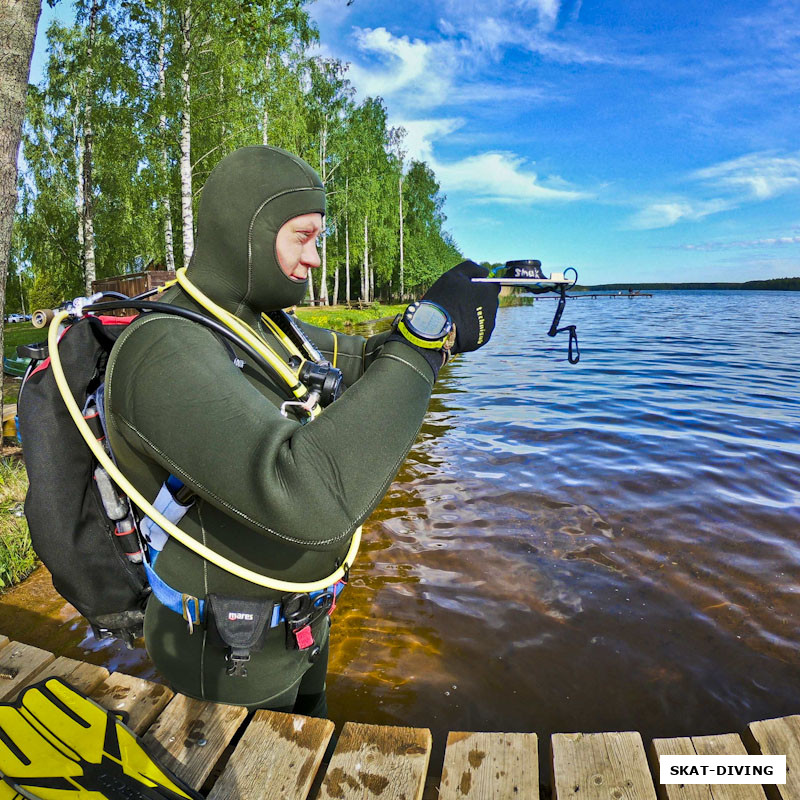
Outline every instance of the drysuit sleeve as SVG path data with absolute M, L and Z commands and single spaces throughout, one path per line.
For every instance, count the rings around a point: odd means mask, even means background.
M 268 536 L 313 549 L 334 550 L 346 541 L 379 503 L 417 436 L 430 398 L 433 382 L 432 371 L 420 353 L 400 342 L 385 343 L 366 373 L 317 418 L 303 425 L 282 416 L 275 402 L 242 374 L 210 331 L 178 317 L 152 316 L 133 325 L 123 333 L 114 349 L 108 368 L 106 397 L 110 444 L 121 436 L 130 449 L 181 479 L 201 497 L 235 519 Z
M 357 335 L 347 335 L 296 320 L 303 331 L 324 356 L 342 371 L 345 386 L 351 386 L 363 375 L 367 368 L 380 353 L 382 346 L 392 331 L 386 331 L 367 338 Z

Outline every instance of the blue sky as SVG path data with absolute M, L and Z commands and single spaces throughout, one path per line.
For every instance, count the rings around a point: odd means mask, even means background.
M 350 62 L 349 76 L 361 96 L 382 96 L 393 124 L 405 127 L 407 156 L 425 159 L 434 169 L 446 196 L 447 226 L 466 255 L 478 261 L 539 257 L 547 271 L 576 266 L 582 283 L 753 279 L 800 275 L 800 7 L 794 2 L 610 2 L 606 0 L 353 0 L 319 0 L 308 7 L 321 32 L 321 53 Z M 43 11 L 33 75 L 41 61 L 46 27 L 53 14 L 69 18 L 68 4 Z
M 663 280 L 742 280 L 800 275 L 800 6 L 793 2 L 622 2 L 567 0 L 355 0 L 350 7 L 341 0 L 321 0 L 309 7 L 320 28 L 323 53 L 351 62 L 350 77 L 360 93 L 383 96 L 393 124 L 407 128 L 407 153 L 431 163 L 447 196 L 448 227 L 465 253 L 478 261 L 538 257 L 548 269 L 576 266 L 583 282 Z

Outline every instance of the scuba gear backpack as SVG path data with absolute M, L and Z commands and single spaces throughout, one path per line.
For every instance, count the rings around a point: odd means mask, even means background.
M 281 582 L 239 567 L 187 536 L 174 525 L 180 518 L 169 519 L 158 497 L 152 506 L 117 471 L 106 443 L 103 398 L 105 372 L 114 342 L 135 317 L 93 316 L 89 313 L 121 308 L 168 313 L 200 323 L 221 339 L 232 359 L 237 360 L 231 342 L 261 368 L 273 374 L 278 371 L 253 346 L 216 319 L 163 302 L 146 302 L 139 298 L 87 306 L 100 295 L 75 302 L 52 321 L 49 343 L 19 347 L 19 353 L 33 359 L 23 382 L 18 404 L 20 432 L 29 482 L 25 508 L 34 549 L 52 575 L 54 588 L 86 618 L 97 638 L 119 637 L 132 648 L 134 639 L 142 633 L 144 611 L 153 579 L 159 583 L 148 557 L 147 531 L 160 530 L 162 548 L 168 533 L 213 563 L 251 582 L 274 589 L 304 593 L 334 584 L 348 571 L 347 562 L 328 578 L 305 584 Z M 300 389 L 313 399 L 323 397 L 331 384 L 336 390 L 327 392 L 329 403 L 340 393 L 341 372 L 326 363 L 303 362 L 298 369 L 317 368 L 308 384 L 285 388 L 288 406 L 310 407 L 310 402 L 296 402 Z M 77 409 L 70 411 L 58 380 L 61 372 Z M 360 529 L 354 537 L 348 557 L 352 564 L 360 539 Z M 302 336 L 292 322 L 287 328 Z M 125 485 L 130 498 L 117 486 Z M 142 511 L 134 511 L 131 498 Z
M 46 346 L 24 348 L 34 359 L 24 380 L 18 404 L 19 423 L 29 487 L 24 506 L 34 550 L 51 572 L 55 589 L 88 619 L 97 638 L 119 636 L 129 644 L 141 634 L 145 605 L 149 590 L 134 529 L 133 544 L 116 535 L 118 521 L 125 523 L 130 514 L 129 503 L 107 480 L 77 429 L 63 401 L 52 370 Z M 85 316 L 66 329 L 59 344 L 59 353 L 69 387 L 80 408 L 85 409 L 91 397 L 101 397 L 105 369 L 113 344 L 132 318 Z M 102 492 L 108 504 L 117 499 L 121 521 L 109 517 Z M 97 423 L 96 409 L 91 410 L 91 421 Z

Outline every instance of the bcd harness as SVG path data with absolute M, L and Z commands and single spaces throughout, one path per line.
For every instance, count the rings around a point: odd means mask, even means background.
M 246 323 L 217 306 L 186 278 L 181 269 L 176 282 L 215 319 L 176 306 L 134 298 L 111 303 L 79 304 L 56 314 L 48 328 L 48 360 L 29 369 L 20 398 L 20 421 L 27 462 L 28 440 L 38 438 L 33 426 L 37 399 L 25 401 L 32 390 L 27 381 L 48 366 L 68 413 L 94 459 L 91 472 L 105 515 L 112 522 L 113 539 L 127 561 L 127 580 L 135 582 L 136 570 L 144 570 L 151 593 L 166 607 L 185 618 L 190 634 L 201 624 L 225 647 L 229 675 L 245 677 L 250 653 L 262 649 L 268 631 L 285 624 L 287 648 L 307 651 L 310 662 L 320 653 L 310 629 L 316 621 L 333 612 L 360 544 L 361 528 L 355 530 L 347 553 L 333 574 L 316 581 L 298 583 L 278 580 L 239 565 L 192 538 L 177 526 L 195 502 L 191 491 L 170 474 L 151 505 L 119 471 L 107 446 L 102 380 L 111 344 L 105 343 L 106 355 L 97 362 L 81 409 L 76 401 L 59 355 L 59 339 L 71 328 L 87 324 L 99 342 L 104 322 L 110 327 L 124 325 L 131 321 L 91 316 L 113 308 L 128 308 L 173 314 L 199 322 L 223 339 L 238 367 L 243 365 L 227 342 L 232 342 L 273 377 L 290 397 L 281 407 L 282 415 L 296 410 L 303 422 L 314 418 L 341 393 L 341 372 L 328 363 L 286 314 L 273 311 L 261 318 L 289 355 L 288 364 Z M 280 602 L 213 594 L 201 599 L 172 588 L 153 569 L 170 536 L 208 561 L 242 579 L 283 594 Z M 70 583 L 58 573 L 64 564 L 53 558 L 53 542 L 46 542 L 39 555 L 52 572 L 56 588 L 88 618 L 99 639 L 122 634 L 130 644 L 135 626 L 129 620 L 130 599 L 118 604 L 125 614 L 98 613 L 93 602 L 77 600 L 61 588 Z M 39 496 L 30 492 L 26 506 L 33 540 L 52 535 L 45 520 L 36 521 Z M 48 467 L 53 445 L 47 454 L 32 453 L 31 486 L 39 464 Z M 73 538 L 82 536 L 81 525 L 92 502 L 84 501 Z M 138 507 L 143 515 L 137 529 L 131 503 Z M 27 348 L 38 359 L 46 358 L 43 348 Z M 69 317 L 79 317 L 73 325 L 64 327 Z M 83 393 L 83 382 L 77 380 L 78 396 Z M 25 405 L 35 408 L 27 416 L 26 422 Z M 70 373 L 73 388 L 77 379 Z M 121 498 L 113 483 L 123 492 Z

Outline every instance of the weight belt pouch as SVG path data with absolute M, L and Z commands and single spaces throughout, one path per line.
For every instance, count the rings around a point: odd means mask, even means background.
M 252 652 L 258 652 L 263 648 L 272 618 L 274 605 L 273 601 L 213 594 L 208 594 L 206 607 L 208 632 L 212 640 L 226 648 L 227 674 L 234 677 L 247 677 L 246 665 L 250 658 Z

